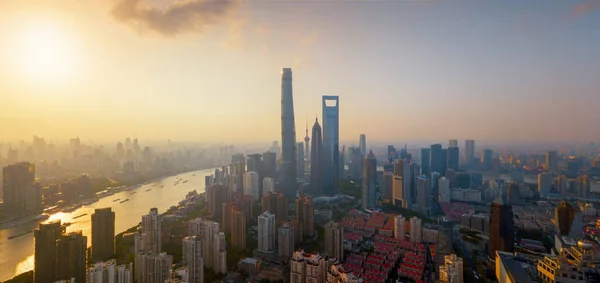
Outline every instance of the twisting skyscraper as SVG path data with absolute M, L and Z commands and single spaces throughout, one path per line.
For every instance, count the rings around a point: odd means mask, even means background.
M 322 107 L 323 115 L 323 140 L 324 166 L 322 169 L 323 175 L 323 184 L 326 194 L 332 195 L 337 193 L 337 188 L 339 177 L 342 173 L 340 172 L 343 168 L 340 163 L 339 140 L 339 96 L 323 96 L 323 102 Z
M 310 160 L 311 162 L 311 171 L 310 180 L 312 191 L 315 193 L 322 193 L 322 174 L 321 170 L 323 153 L 322 152 L 322 138 L 321 127 L 318 122 L 317 118 L 312 128 L 311 156 Z
M 292 85 L 292 72 L 291 68 L 284 68 L 282 71 L 281 98 L 281 110 L 282 144 L 281 170 L 280 181 L 283 190 L 286 196 L 290 198 L 295 198 L 296 195 L 297 183 L 296 171 L 297 161 L 295 125 Z

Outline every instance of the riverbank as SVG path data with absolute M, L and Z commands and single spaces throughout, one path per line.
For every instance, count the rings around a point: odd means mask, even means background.
M 200 194 L 204 192 L 205 176 L 213 175 L 215 167 L 203 170 L 194 171 L 164 178 L 139 187 L 129 191 L 120 192 L 110 197 L 102 198 L 97 202 L 85 205 L 71 212 L 59 212 L 51 215 L 48 221 L 59 220 L 72 223 L 67 228 L 67 232 L 81 230 L 88 239 L 88 244 L 91 244 L 91 216 L 96 208 L 110 207 L 115 213 L 115 231 L 125 231 L 141 222 L 141 216 L 147 214 L 150 208 L 155 207 L 161 212 L 169 210 L 173 205 L 177 206 L 180 201 L 185 198 L 188 192 L 195 190 Z M 37 229 L 38 222 L 32 222 L 16 227 L 0 231 L 0 246 L 4 247 L 0 252 L 0 258 L 4 258 L 0 263 L 0 281 L 8 280 L 16 275 L 34 269 L 34 241 L 32 233 L 17 238 L 7 239 L 10 235 L 21 233 L 25 231 Z M 75 218 L 86 213 L 85 217 Z M 189 182 L 177 182 L 178 179 Z M 120 202 L 127 199 L 127 202 Z

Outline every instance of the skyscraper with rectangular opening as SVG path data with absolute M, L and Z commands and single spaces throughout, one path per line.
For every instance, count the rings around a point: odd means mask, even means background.
M 332 195 L 337 193 L 337 187 L 340 175 L 342 175 L 340 172 L 343 168 L 340 163 L 339 142 L 339 96 L 323 96 L 323 101 L 322 108 L 323 112 L 322 116 L 323 122 L 323 154 L 324 152 L 323 184 L 325 194 Z

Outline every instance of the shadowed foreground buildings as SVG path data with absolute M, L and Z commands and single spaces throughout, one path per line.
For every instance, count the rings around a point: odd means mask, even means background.
M 324 241 L 325 255 L 336 259 L 341 262 L 344 260 L 344 228 L 337 223 L 330 221 L 325 225 L 324 230 Z
M 92 225 L 92 263 L 106 261 L 113 257 L 115 249 L 115 214 L 110 207 L 107 208 L 95 209 L 95 212 L 91 215 Z
M 300 222 L 301 230 L 303 237 L 310 238 L 314 237 L 314 209 L 311 198 L 306 196 L 301 196 L 296 199 L 295 205 L 296 213 L 296 220 Z
M 34 212 L 42 210 L 42 198 L 41 187 L 35 183 L 35 165 L 27 162 L 23 162 L 7 166 L 3 168 L 3 193 L 4 211 L 12 213 Z
M 56 263 L 55 259 L 56 251 L 56 242 L 64 231 L 60 220 L 53 221 L 43 224 L 39 224 L 39 228 L 34 231 L 35 248 L 34 255 L 34 282 L 39 283 L 50 283 L 56 281 Z

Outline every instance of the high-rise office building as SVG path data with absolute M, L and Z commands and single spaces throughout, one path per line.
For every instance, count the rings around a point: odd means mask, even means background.
M 246 249 L 246 229 L 247 231 L 246 222 L 246 217 L 236 206 L 232 206 L 230 213 L 231 237 L 231 246 L 237 249 L 242 250 Z
M 23 162 L 7 166 L 3 168 L 3 191 L 4 211 L 6 212 L 19 214 L 27 211 L 32 212 L 39 211 L 43 208 L 41 204 L 42 200 L 41 188 L 38 184 L 34 183 L 35 179 L 35 165 L 27 162 Z
M 324 193 L 323 186 L 323 179 L 322 170 L 324 154 L 323 152 L 322 135 L 321 127 L 318 122 L 317 118 L 312 128 L 311 155 L 310 181 L 313 193 L 322 194 Z
M 464 155 L 465 161 L 465 165 L 468 167 L 472 165 L 475 157 L 475 141 L 473 140 L 465 140 L 465 151 Z
M 330 220 L 324 227 L 324 241 L 325 255 L 331 258 L 334 258 L 341 262 L 344 258 L 344 228 L 340 225 Z
M 161 224 L 162 216 L 158 212 L 157 208 L 151 208 L 149 214 L 142 216 L 142 234 L 144 238 L 144 250 L 153 252 L 157 254 L 161 252 Z
M 35 243 L 34 248 L 34 282 L 39 283 L 51 283 L 57 281 L 56 276 L 56 242 L 64 231 L 64 228 L 61 224 L 60 219 L 46 223 L 40 223 L 38 228 L 34 230 L 34 239 Z
M 490 225 L 490 229 L 489 233 L 490 237 L 489 244 L 489 255 L 495 255 L 497 251 L 513 252 L 514 243 L 514 224 L 512 208 L 504 192 L 491 204 Z
M 389 202 L 387 203 L 392 203 L 393 201 L 393 179 L 394 177 L 393 172 L 384 172 L 382 178 L 382 187 L 381 185 L 382 196 L 383 200 Z
M 410 238 L 411 242 L 421 242 L 422 240 L 422 220 L 416 217 L 412 217 L 411 219 L 410 217 Z
M 255 200 L 259 200 L 260 198 L 259 189 L 259 185 L 260 181 L 258 172 L 251 171 L 245 173 L 244 176 L 243 189 L 244 195 L 249 195 Z
M 246 171 L 262 172 L 262 154 L 249 154 L 248 156 L 247 154 Z
M 305 176 L 305 168 L 304 149 L 304 143 L 302 142 L 298 142 L 296 147 L 297 149 L 297 157 L 298 155 L 296 168 L 297 170 L 297 176 L 300 180 L 304 180 Z
M 458 171 L 459 167 L 459 161 L 460 157 L 459 152 L 459 148 L 457 147 L 449 147 L 447 150 L 447 168 L 456 171 Z
M 362 170 L 363 168 L 362 183 L 362 205 L 363 209 L 366 209 L 375 207 L 375 189 L 377 173 L 377 161 L 372 151 L 370 151 L 365 159 L 363 159 L 363 163 Z
M 485 170 L 491 170 L 493 166 L 493 150 L 489 149 L 484 149 L 482 161 Z
M 363 159 L 367 157 L 366 155 L 367 155 L 366 139 L 366 135 L 364 134 L 360 134 L 359 141 L 359 150 L 360 148 L 361 158 Z
M 394 172 L 393 195 L 395 205 L 398 205 L 398 200 L 401 199 L 401 206 L 405 208 L 410 208 L 413 199 L 411 189 L 413 181 L 411 174 L 410 158 L 404 158 L 402 159 L 395 160 L 394 165 Z M 401 178 L 402 182 L 402 187 L 399 182 Z
M 430 165 L 431 153 L 431 149 L 429 148 L 422 148 L 421 151 L 421 164 L 422 174 L 430 175 Z
M 447 149 L 442 149 L 441 152 L 441 169 L 439 173 L 443 176 L 445 176 L 447 170 L 448 160 L 448 153 Z
M 510 182 L 508 186 L 508 200 L 511 205 L 516 205 L 519 201 L 520 187 L 517 183 L 513 181 L 514 182 Z
M 106 261 L 112 258 L 115 251 L 115 214 L 110 207 L 107 208 L 97 208 L 91 217 L 92 223 L 92 262 L 97 262 Z
M 296 199 L 295 203 L 296 215 L 296 220 L 300 222 L 301 227 L 302 235 L 310 238 L 314 236 L 314 209 L 311 198 L 307 196 L 301 196 Z
M 295 127 L 294 106 L 293 101 L 292 78 L 292 72 L 291 68 L 284 68 L 282 71 L 281 96 L 281 118 L 282 146 L 281 169 L 281 173 L 280 184 L 286 196 L 292 198 L 296 196 L 297 184 L 297 172 L 296 168 L 297 164 L 297 156 Z
M 56 277 L 55 281 L 64 280 L 70 280 L 71 278 L 75 278 L 75 282 L 85 282 L 86 278 L 86 259 L 87 237 L 83 236 L 82 231 L 77 231 L 66 234 L 62 234 L 56 241 Z
M 417 191 L 417 203 L 418 211 L 424 215 L 429 217 L 430 205 L 431 191 L 430 180 L 424 175 L 420 175 L 417 179 L 417 183 L 416 187 Z
M 276 178 L 277 176 L 276 172 L 277 168 L 277 164 L 276 153 L 274 152 L 268 151 L 264 153 L 263 154 L 263 159 L 262 166 L 264 174 L 264 177 Z
M 548 151 L 546 154 L 546 159 L 545 166 L 547 171 L 554 174 L 558 173 L 558 169 L 557 163 L 558 165 L 557 151 L 553 150 L 554 151 Z
M 172 271 L 173 257 L 164 253 L 157 254 L 150 251 L 143 251 L 136 253 L 134 266 L 135 270 L 135 278 L 137 283 L 160 283 L 164 282 L 169 278 Z
M 398 239 L 404 240 L 405 236 L 405 219 L 402 215 L 398 215 L 394 217 L 394 236 L 397 240 Z
M 295 238 L 294 239 L 295 233 L 294 226 L 287 222 L 283 224 L 278 228 L 278 235 L 277 239 L 278 243 L 278 255 L 283 258 L 288 259 L 292 256 L 293 252 L 294 252 Z
M 265 211 L 258 217 L 258 251 L 265 253 L 268 253 L 276 249 L 276 236 L 275 215 Z
M 223 216 L 221 214 L 222 212 L 222 203 L 228 202 L 231 194 L 231 190 L 227 186 L 223 185 L 214 185 L 206 189 L 206 199 L 208 207 L 209 213 L 213 218 L 219 219 Z
M 450 139 L 448 145 L 449 149 L 451 147 L 458 147 L 458 141 L 455 139 Z
M 446 177 L 442 177 L 438 179 L 438 202 L 440 202 L 447 203 L 451 201 L 451 197 L 450 182 Z M 432 180 L 433 182 L 433 177 Z
M 183 239 L 182 242 L 182 260 L 183 266 L 187 268 L 188 274 L 188 283 L 204 283 L 204 271 L 203 273 L 204 265 L 202 255 L 202 238 L 199 236 L 191 236 Z
M 539 174 L 538 175 L 538 191 L 541 196 L 547 196 L 551 191 L 554 179 L 552 175 L 547 173 L 541 173 Z
M 324 164 L 322 170 L 324 178 L 323 179 L 323 184 L 326 194 L 333 195 L 337 193 L 337 189 L 339 178 L 342 174 L 343 166 L 339 164 L 340 160 L 339 143 L 339 96 L 323 96 L 322 107 L 323 112 L 322 116 L 323 122 L 323 142 Z
M 430 157 L 431 155 L 430 162 L 430 171 L 433 172 L 437 172 L 441 174 L 445 173 L 441 172 L 442 168 L 442 145 L 440 144 L 433 144 L 435 145 L 431 145 L 430 152 Z

